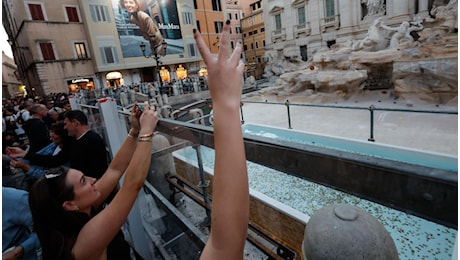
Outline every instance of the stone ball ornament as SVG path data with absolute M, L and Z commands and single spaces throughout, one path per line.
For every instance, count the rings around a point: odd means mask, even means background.
M 323 259 L 371 259 L 375 260 L 380 259 L 399 259 L 397 250 L 394 242 L 389 233 L 381 223 L 374 217 L 359 207 L 345 204 L 334 204 L 323 207 L 311 216 L 306 226 L 302 248 L 304 259 L 312 260 Z

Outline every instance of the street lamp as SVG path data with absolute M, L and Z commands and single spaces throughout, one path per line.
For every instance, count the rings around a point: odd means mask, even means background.
M 155 35 L 151 34 L 153 35 L 150 35 L 150 44 L 152 52 L 153 53 L 147 56 L 145 53 L 146 47 L 146 45 L 143 41 L 140 45 L 141 50 L 145 58 L 151 58 L 155 59 L 156 64 L 155 67 L 155 74 L 157 78 L 157 81 L 159 85 L 160 88 L 161 86 L 161 79 L 159 74 L 159 70 L 158 67 L 163 63 L 160 61 L 160 57 L 158 53 L 157 48 L 161 46 L 165 47 L 167 44 L 163 38 L 163 41 L 157 45 L 154 45 L 152 49 L 152 44 L 154 43 Z

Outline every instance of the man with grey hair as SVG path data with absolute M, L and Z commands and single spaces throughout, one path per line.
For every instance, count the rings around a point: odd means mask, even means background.
M 63 112 L 63 109 L 59 107 L 51 107 L 53 108 L 49 109 L 48 114 L 52 121 L 51 123 L 54 123 L 58 121 L 59 119 L 60 114 Z M 63 120 L 62 118 L 61 120 Z
M 26 134 L 29 140 L 29 152 L 34 153 L 40 150 L 44 147 L 50 143 L 50 139 L 49 130 L 46 124 L 42 119 L 47 116 L 48 110 L 45 105 L 41 104 L 34 104 L 30 109 L 31 117 L 23 126 Z

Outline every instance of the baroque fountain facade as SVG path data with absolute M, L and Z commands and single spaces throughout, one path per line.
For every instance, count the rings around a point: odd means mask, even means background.
M 266 38 L 272 41 L 266 48 L 267 63 L 265 69 L 264 77 L 269 79 L 271 87 L 260 91 L 263 97 L 269 96 L 281 99 L 297 97 L 297 101 L 316 102 L 325 102 L 338 98 L 346 100 L 350 97 L 378 91 L 386 94 L 391 101 L 398 99 L 409 104 L 413 102 L 457 106 L 458 84 L 458 61 L 457 0 L 443 1 L 418 1 L 419 6 L 415 8 L 405 1 L 396 1 L 369 0 L 353 3 L 340 0 L 333 23 L 329 23 L 324 18 L 318 17 L 317 32 L 315 30 L 314 13 L 321 13 L 321 5 L 315 6 L 315 1 L 306 1 L 307 17 L 312 16 L 310 20 L 306 20 L 307 30 L 298 30 L 299 25 L 293 25 L 293 40 L 289 41 L 290 32 L 281 30 L 281 36 L 273 32 Z M 276 1 L 268 1 L 267 21 L 280 14 L 283 22 L 290 23 L 288 11 Z M 398 5 L 409 6 L 405 14 L 398 14 L 402 8 Z M 354 14 L 354 9 L 361 10 L 361 18 L 357 19 Z M 292 1 L 293 11 L 299 3 Z M 313 50 L 304 52 L 308 47 Z

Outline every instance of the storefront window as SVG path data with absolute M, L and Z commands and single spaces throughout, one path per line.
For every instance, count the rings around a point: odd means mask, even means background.
M 187 78 L 187 70 L 185 68 L 184 69 L 182 65 L 178 65 L 180 66 L 176 69 L 176 72 L 178 79 L 183 79 Z

